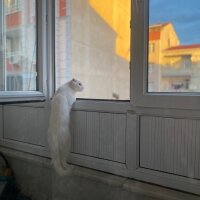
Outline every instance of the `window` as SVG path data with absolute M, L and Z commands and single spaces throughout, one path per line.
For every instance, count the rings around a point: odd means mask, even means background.
M 187 0 L 180 1 L 178 0 L 162 0 L 133 0 L 133 15 L 132 26 L 137 28 L 133 29 L 132 33 L 133 37 L 133 43 L 138 49 L 132 48 L 133 61 L 132 65 L 134 73 L 132 75 L 133 88 L 132 93 L 133 103 L 135 107 L 146 107 L 186 109 L 200 109 L 200 92 L 200 44 L 200 29 L 198 29 L 200 24 L 199 20 L 200 14 L 199 12 L 200 0 L 194 0 L 192 4 Z M 155 52 L 152 54 L 152 43 L 155 43 Z
M 129 64 L 130 60 L 130 30 L 131 0 L 108 0 L 104 1 L 90 0 L 57 0 L 56 3 L 56 59 L 56 86 L 57 88 L 68 80 L 74 77 L 80 80 L 86 88 L 82 93 L 78 94 L 80 98 L 95 99 L 122 100 L 130 100 L 130 68 Z
M 155 44 L 153 43 L 149 43 L 149 53 L 154 53 L 155 51 Z
M 158 75 L 155 70 L 155 75 L 149 76 L 148 85 L 148 92 L 200 92 L 200 60 L 198 57 L 200 54 L 200 38 L 199 36 L 200 32 L 198 28 L 200 24 L 199 20 L 197 20 L 200 16 L 199 9 L 200 3 L 198 0 L 194 0 L 192 4 L 187 0 L 183 0 L 181 4 L 179 0 L 173 1 L 162 1 L 162 7 L 160 1 L 156 0 L 150 0 L 149 9 L 149 62 L 154 63 L 154 67 L 161 71 Z M 154 50 L 152 42 L 156 43 L 159 47 L 154 56 L 151 55 Z M 154 86 L 152 89 L 152 82 L 154 82 Z M 188 84 L 184 84 L 186 79 Z M 171 14 L 169 16 L 169 10 Z M 154 79 L 149 78 L 153 77 Z M 156 76 L 160 76 L 156 78 Z
M 27 10 L 19 11 L 13 10 L 13 12 L 3 12 L 2 15 L 3 23 L 1 29 L 1 41 L 3 41 L 1 50 L 1 54 L 2 62 L 0 67 L 2 72 L 0 81 L 1 83 L 1 91 L 36 91 L 36 80 L 37 76 L 36 65 L 36 20 L 35 13 L 27 12 Z M 30 9 L 35 9 L 35 0 L 30 1 L 26 1 L 4 0 L 3 3 L 3 11 L 6 11 L 7 6 L 15 6 L 19 3 L 23 4 L 24 7 L 28 7 Z M 19 86 L 14 86 L 17 84 Z
M 45 96 L 41 93 L 44 92 L 44 87 L 41 83 L 44 79 L 43 75 L 45 54 L 44 53 L 44 44 L 45 24 L 44 17 L 42 13 L 46 10 L 44 8 L 45 6 L 44 1 L 28 0 L 0 0 L 0 10 L 1 8 L 0 17 L 0 101 L 6 101 L 5 96 L 13 97 L 14 102 L 14 96 L 18 98 L 24 98 L 24 101 L 26 96 Z M 40 43 L 40 47 L 38 50 L 38 43 Z M 38 23 L 37 19 L 40 19 Z M 8 101 L 12 101 L 11 99 Z

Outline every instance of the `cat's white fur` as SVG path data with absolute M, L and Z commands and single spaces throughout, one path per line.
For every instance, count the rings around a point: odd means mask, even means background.
M 62 176 L 62 175 L 66 175 L 70 173 L 71 169 L 69 164 L 67 164 L 66 159 L 67 161 L 67 156 L 69 156 L 71 145 L 71 137 L 69 125 L 70 121 L 70 113 L 72 105 L 75 101 L 76 100 L 75 93 L 83 90 L 83 86 L 82 86 L 81 82 L 75 79 L 72 79 L 72 80 L 66 83 L 57 90 L 54 95 L 51 104 L 51 110 L 49 124 L 48 134 L 48 138 L 51 155 L 53 165 L 57 173 Z

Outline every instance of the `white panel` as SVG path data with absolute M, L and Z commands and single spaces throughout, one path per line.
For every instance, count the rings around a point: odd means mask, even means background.
M 87 132 L 86 127 L 87 129 L 86 121 L 86 117 L 87 113 L 82 111 L 73 111 L 71 114 L 72 125 L 71 129 L 72 139 L 72 152 L 75 152 L 81 154 L 85 154 L 86 152 L 86 138 Z
M 126 126 L 126 115 L 122 114 L 101 113 L 100 116 L 100 157 L 105 159 L 112 160 L 125 163 L 125 152 Z
M 76 153 L 95 157 L 125 163 L 125 150 L 126 128 L 126 115 L 124 114 L 100 113 L 96 112 L 72 111 L 72 125 L 71 129 L 72 135 L 72 152 Z
M 45 114 L 45 109 L 43 108 L 20 107 L 15 106 L 5 106 L 4 109 L 4 139 L 8 139 L 27 143 L 42 146 L 46 146 L 47 144 L 47 139 L 46 135 L 47 131 L 47 118 Z
M 100 157 L 105 159 L 112 160 L 114 159 L 114 133 L 113 129 L 114 129 L 113 125 L 113 121 L 112 117 L 113 115 L 109 113 L 104 113 L 100 114 Z
M 114 115 L 113 116 L 113 124 L 114 130 L 113 128 L 114 136 L 114 160 L 120 162 L 125 163 L 125 154 L 126 142 L 125 144 L 126 137 L 125 132 L 126 134 L 126 115 L 120 114 L 116 114 Z
M 139 167 L 139 116 L 138 116 L 131 112 L 128 112 L 127 114 L 127 118 L 126 135 L 126 165 L 129 170 L 133 173 L 135 172 L 133 171 Z M 133 174 L 132 177 L 134 176 Z
M 142 116 L 140 123 L 140 166 L 146 168 L 170 173 L 194 178 L 200 178 L 200 163 L 199 159 L 200 155 L 200 120 L 178 119 L 166 118 L 158 117 Z
M 86 144 L 87 150 L 86 154 L 89 155 L 97 157 L 99 157 L 99 139 L 100 135 L 99 120 L 99 113 L 91 112 L 87 112 L 87 129 Z
M 196 153 L 195 156 L 195 162 L 194 171 L 195 177 L 196 177 L 200 178 L 200 159 L 199 155 L 200 157 L 200 153 Z M 200 124 L 197 120 L 196 122 L 197 123 L 196 126 L 196 135 L 195 142 L 196 152 L 200 152 L 200 133 L 199 135 L 200 131 Z
M 148 151 L 148 144 L 146 143 L 150 142 L 148 143 L 152 143 L 151 140 L 151 135 L 150 133 L 148 134 L 141 134 L 140 139 L 143 143 L 141 144 L 143 144 L 143 148 L 140 148 L 140 157 L 143 158 L 144 158 L 144 156 L 148 154 L 147 149 Z M 140 159 L 140 165 L 143 166 L 147 166 L 145 167 L 149 168 L 151 159 L 149 158 L 151 157 L 146 157 L 146 159 Z M 146 128 L 151 126 L 149 125 L 151 124 L 148 124 L 149 121 L 144 118 L 142 122 L 143 123 L 141 127 L 141 132 L 145 132 L 145 133 L 147 132 Z M 149 132 L 151 130 L 150 128 Z M 149 151 L 151 150 L 150 148 Z
M 2 117 L 3 113 L 3 109 L 2 111 L 3 108 L 1 104 L 0 107 L 0 138 L 4 137 L 3 136 L 3 119 Z
M 81 154 L 97 157 L 99 156 L 99 113 L 92 112 L 74 111 L 72 113 L 72 129 L 71 127 L 72 135 L 72 151 Z

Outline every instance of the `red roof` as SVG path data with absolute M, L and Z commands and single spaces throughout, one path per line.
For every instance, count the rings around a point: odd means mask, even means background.
M 160 39 L 160 31 L 153 31 L 149 32 L 149 41 L 158 40 Z
M 166 22 L 168 23 L 163 23 L 151 25 L 149 27 L 149 41 L 158 40 L 160 39 L 160 33 L 162 28 L 167 25 L 171 23 Z
M 166 49 L 167 51 L 174 50 L 188 49 L 200 48 L 200 44 L 195 44 L 191 45 L 182 45 L 170 47 L 171 48 Z

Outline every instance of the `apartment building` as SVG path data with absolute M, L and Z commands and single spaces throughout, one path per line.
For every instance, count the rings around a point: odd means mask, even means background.
M 150 92 L 196 92 L 200 91 L 199 85 L 200 73 L 200 45 L 198 44 L 185 45 L 181 44 L 175 29 L 171 23 L 165 23 L 163 24 L 159 24 L 153 25 L 149 27 L 149 78 L 148 83 Z

